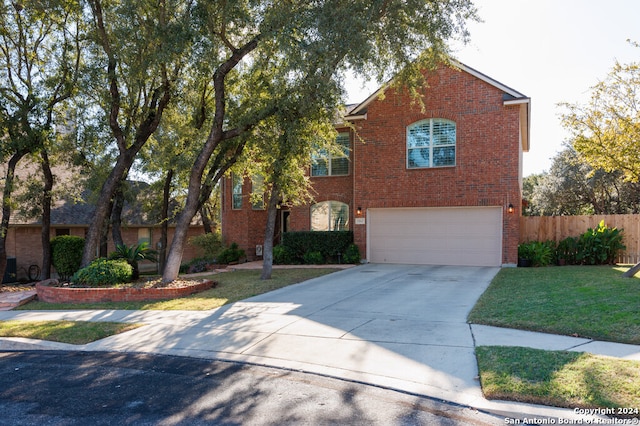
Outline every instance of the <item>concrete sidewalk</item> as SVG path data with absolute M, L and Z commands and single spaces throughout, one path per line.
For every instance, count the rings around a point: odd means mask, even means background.
M 0 319 L 42 320 L 56 319 L 145 323 L 144 327 L 82 346 L 8 338 L 0 339 L 0 349 L 48 349 L 153 353 L 238 361 L 297 370 L 380 386 L 448 401 L 513 418 L 549 417 L 567 419 L 581 418 L 571 410 L 487 400 L 481 394 L 474 346 L 487 345 L 525 346 L 543 349 L 580 351 L 640 360 L 640 346 L 598 342 L 577 338 L 466 324 L 466 315 L 497 272 L 499 268 L 378 265 L 364 265 L 317 278 L 210 311 L 19 311 L 0 312 Z

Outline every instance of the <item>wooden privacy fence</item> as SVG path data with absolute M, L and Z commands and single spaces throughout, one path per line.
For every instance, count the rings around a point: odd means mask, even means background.
M 520 242 L 541 241 L 553 240 L 557 242 L 567 237 L 576 237 L 587 231 L 588 228 L 596 228 L 601 220 L 604 220 L 606 225 L 610 227 L 615 227 L 623 231 L 623 242 L 626 247 L 625 251 L 620 253 L 617 262 L 622 263 L 634 264 L 640 261 L 640 214 L 629 214 L 627 215 L 603 215 L 581 216 L 521 216 L 520 221 Z

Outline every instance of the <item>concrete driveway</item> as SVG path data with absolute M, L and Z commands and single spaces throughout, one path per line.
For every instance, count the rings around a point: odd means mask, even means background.
M 338 272 L 226 306 L 212 312 L 194 313 L 155 313 L 134 312 L 117 320 L 152 322 L 149 326 L 87 345 L 86 350 L 115 350 L 160 353 L 235 360 L 306 371 L 379 385 L 430 396 L 473 406 L 482 398 L 478 380 L 472 333 L 466 321 L 467 314 L 500 268 L 482 267 L 418 266 L 369 264 Z

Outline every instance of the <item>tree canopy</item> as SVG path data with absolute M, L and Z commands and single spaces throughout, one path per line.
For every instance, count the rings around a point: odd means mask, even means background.
M 20 123 L 14 99 L 26 100 L 37 106 L 26 114 L 33 118 L 32 124 L 68 125 L 79 158 L 103 169 L 95 217 L 88 230 L 82 264 L 87 264 L 95 255 L 99 235 L 111 213 L 118 186 L 138 161 L 170 184 L 172 167 L 188 183 L 163 279 L 170 282 L 177 276 L 187 229 L 221 177 L 242 158 L 246 147 L 263 158 L 268 177 L 266 184 L 276 188 L 278 197 L 296 193 L 295 182 L 304 190 L 303 170 L 313 148 L 326 136 L 340 108 L 347 71 L 382 82 L 394 76 L 393 84 L 403 85 L 419 99 L 418 86 L 424 82 L 423 71 L 447 60 L 450 40 L 468 38 L 466 21 L 478 19 L 472 0 L 321 0 L 317 1 L 213 0 L 86 0 L 75 3 L 71 0 L 34 0 L 23 4 L 6 0 L 0 9 L 5 62 L 27 51 L 11 45 L 17 40 L 38 40 L 38 33 L 52 36 L 33 57 L 44 62 L 36 79 L 17 97 L 12 87 L 0 87 L 0 109 L 4 114 L 1 121 L 3 162 L 12 151 L 7 148 L 24 140 L 13 129 Z M 74 108 L 57 115 L 46 109 L 44 100 L 72 96 Z M 17 85 L 27 81 L 11 70 L 2 72 L 0 84 Z M 285 174 L 297 177 L 288 181 L 275 179 Z M 21 31 L 29 37 L 14 36 Z M 325 145 L 330 149 L 333 137 Z
M 636 182 L 640 180 L 640 121 L 640 63 L 636 62 L 622 64 L 617 61 L 604 80 L 592 87 L 590 100 L 586 105 L 572 104 L 564 104 L 567 111 L 562 118 L 564 126 L 571 131 L 571 142 L 573 147 L 582 154 L 588 163 L 595 169 L 601 169 L 607 172 L 622 171 L 626 180 Z
M 622 172 L 618 171 L 607 172 L 601 169 L 595 169 L 587 163 L 583 156 L 569 145 L 564 150 L 557 154 L 549 171 L 541 174 L 527 177 L 524 182 L 523 189 L 523 194 L 529 203 L 525 211 L 526 215 L 578 215 L 601 214 L 630 214 L 640 212 L 640 184 L 626 181 Z

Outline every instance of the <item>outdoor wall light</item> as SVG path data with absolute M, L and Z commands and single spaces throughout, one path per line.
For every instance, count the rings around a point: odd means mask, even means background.
M 514 207 L 512 203 L 509 203 L 507 211 L 511 214 L 514 213 Z
M 358 206 L 356 212 L 358 216 L 362 215 L 362 207 Z

